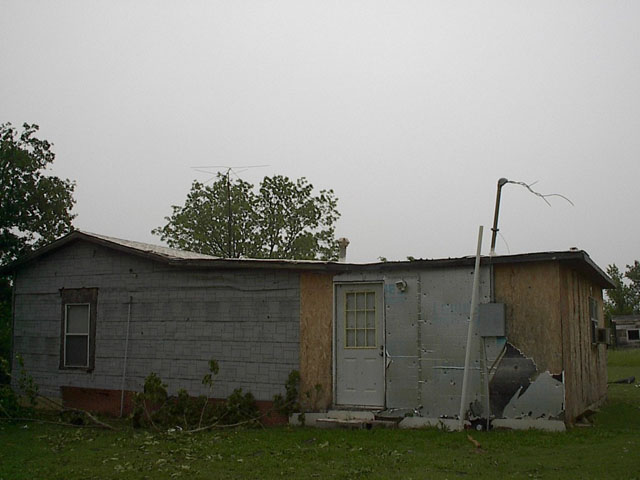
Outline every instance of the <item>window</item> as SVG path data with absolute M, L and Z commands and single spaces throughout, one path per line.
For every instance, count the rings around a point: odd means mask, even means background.
M 346 341 L 345 348 L 376 348 L 376 295 L 374 291 L 369 291 L 365 292 L 345 292 Z
M 90 371 L 94 368 L 95 350 L 95 343 L 97 295 L 97 289 L 88 289 L 61 289 L 62 305 L 60 360 L 60 368 L 69 369 L 82 369 Z
M 631 329 L 627 330 L 627 337 L 628 341 L 640 341 L 640 329 Z
M 66 304 L 64 359 L 64 365 L 68 367 L 89 367 L 89 349 L 90 315 L 90 304 Z
M 599 315 L 598 314 L 598 304 L 596 299 L 592 297 L 589 297 L 589 313 L 591 329 L 591 335 L 592 343 L 595 344 L 597 343 L 597 339 L 598 319 Z

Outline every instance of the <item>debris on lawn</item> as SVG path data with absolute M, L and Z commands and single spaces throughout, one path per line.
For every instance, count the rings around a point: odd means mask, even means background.
M 475 446 L 475 450 L 473 450 L 477 453 L 483 453 L 486 451 L 482 448 L 481 444 L 470 435 L 467 435 L 467 439 Z
M 631 384 L 635 382 L 635 376 L 630 376 L 632 377 L 629 377 L 621 379 L 614 381 L 608 383 L 610 384 Z

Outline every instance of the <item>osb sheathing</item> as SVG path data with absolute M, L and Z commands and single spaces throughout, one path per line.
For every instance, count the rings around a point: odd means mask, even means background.
M 332 328 L 333 306 L 333 275 L 321 273 L 301 273 L 300 278 L 300 365 L 301 380 L 300 389 L 302 403 L 306 407 L 315 411 L 328 408 L 332 401 Z
M 601 288 L 595 285 L 579 273 L 567 267 L 560 266 L 560 293 L 562 301 L 561 305 L 564 345 L 563 358 L 565 374 L 565 416 L 567 421 L 571 422 L 586 410 L 597 406 L 605 400 L 607 390 L 606 345 L 592 343 L 589 309 L 589 296 L 596 299 L 599 311 L 598 315 L 599 327 L 604 327 L 604 322 L 602 309 L 603 301 Z
M 563 360 L 559 265 L 555 262 L 507 264 L 494 266 L 494 283 L 495 301 L 506 305 L 506 328 L 508 341 L 525 355 L 535 362 L 538 372 L 548 371 L 552 374 L 562 373 L 563 367 Z
M 556 262 L 494 265 L 495 301 L 506 304 L 507 340 L 526 356 L 534 360 L 538 372 L 548 371 L 552 374 L 564 373 L 565 393 L 565 420 L 570 423 L 589 408 L 596 406 L 605 399 L 607 386 L 606 359 L 606 345 L 592 345 L 589 309 L 589 296 L 596 299 L 599 311 L 599 326 L 604 327 L 602 311 L 602 289 L 590 281 L 580 273 Z

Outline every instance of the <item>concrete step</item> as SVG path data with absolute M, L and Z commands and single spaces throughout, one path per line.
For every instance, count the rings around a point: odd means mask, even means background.
M 376 420 L 354 419 L 321 418 L 316 420 L 317 423 L 338 427 L 359 429 L 386 428 L 397 428 L 398 424 L 394 421 Z
M 370 429 L 375 427 L 396 428 L 398 424 L 398 420 L 380 419 L 375 418 L 375 411 L 365 410 L 329 410 L 328 412 L 322 413 L 315 413 L 293 414 L 290 418 L 290 425 L 303 425 L 324 428 L 359 428 Z
M 326 417 L 329 418 L 343 420 L 352 420 L 375 421 L 375 411 L 363 410 L 341 410 L 333 409 L 335 410 L 330 410 L 326 413 Z

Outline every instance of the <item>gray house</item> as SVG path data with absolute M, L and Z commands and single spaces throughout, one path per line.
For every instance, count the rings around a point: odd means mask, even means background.
M 301 392 L 314 392 L 306 398 L 308 410 L 367 410 L 385 418 L 411 416 L 414 425 L 427 425 L 454 420 L 459 416 L 474 264 L 472 257 L 363 264 L 305 261 L 224 259 L 76 231 L 1 270 L 14 276 L 14 353 L 22 355 L 41 392 L 75 406 L 113 413 L 128 409 L 131 392 L 140 391 L 146 376 L 154 371 L 169 385 L 171 394 L 184 387 L 192 396 L 208 393 L 200 383 L 209 359 L 216 358 L 221 366 L 213 395 L 222 399 L 239 387 L 254 394 L 263 410 L 269 407 L 275 393 L 282 393 L 289 372 L 301 371 Z M 602 306 L 602 289 L 614 287 L 609 279 L 584 251 L 567 251 L 482 258 L 480 273 L 481 314 L 478 329 L 473 336 L 469 402 L 465 416 L 471 421 L 491 417 L 495 425 L 557 421 L 569 423 L 604 401 L 606 394 L 606 350 Z
M 640 348 L 640 315 L 612 315 L 612 321 L 615 327 L 616 337 L 616 346 L 624 348 Z

